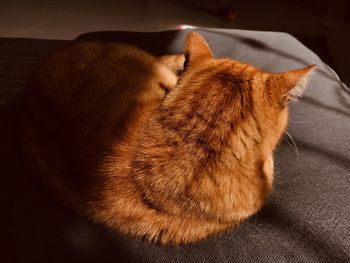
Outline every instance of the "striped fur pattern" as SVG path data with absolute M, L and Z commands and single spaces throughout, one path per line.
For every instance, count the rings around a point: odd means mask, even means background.
M 119 44 L 79 43 L 56 52 L 42 64 L 35 79 L 25 91 L 26 96 L 20 133 L 24 159 L 29 170 L 63 203 L 96 222 L 118 231 L 162 243 L 187 243 L 197 241 L 216 233 L 230 229 L 257 212 L 261 208 L 272 189 L 273 179 L 273 152 L 287 124 L 288 104 L 292 90 L 297 87 L 314 66 L 283 73 L 269 73 L 247 64 L 227 58 L 215 59 L 203 37 L 197 33 L 189 33 L 185 43 L 185 64 L 183 55 L 173 55 L 157 58 L 137 48 Z

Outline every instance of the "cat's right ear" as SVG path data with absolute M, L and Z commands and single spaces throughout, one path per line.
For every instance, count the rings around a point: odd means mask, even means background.
M 283 73 L 279 73 L 275 74 L 277 77 L 277 82 L 276 82 L 279 88 L 279 92 L 282 96 L 283 97 L 287 97 L 288 101 L 291 100 L 297 100 L 303 93 L 308 82 L 310 78 L 310 75 L 314 70 L 316 66 L 315 64 L 306 67 L 294 70 L 288 71 Z
M 190 64 L 196 63 L 207 59 L 213 58 L 212 52 L 211 51 L 207 43 L 203 37 L 198 33 L 194 32 L 190 32 L 187 37 L 185 43 L 185 67 Z

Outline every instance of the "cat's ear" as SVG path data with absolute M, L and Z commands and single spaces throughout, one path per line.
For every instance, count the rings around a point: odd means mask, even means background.
M 212 58 L 213 56 L 211 51 L 207 43 L 203 37 L 198 33 L 194 32 L 190 32 L 187 37 L 185 43 L 185 65 L 188 64 L 193 64 L 193 62 L 197 62 Z
M 303 93 L 310 78 L 310 75 L 313 71 L 316 66 L 317 65 L 311 65 L 304 68 L 293 70 L 287 72 L 281 73 L 276 74 L 277 80 L 278 80 L 278 84 L 279 94 L 286 100 L 295 100 L 302 96 Z

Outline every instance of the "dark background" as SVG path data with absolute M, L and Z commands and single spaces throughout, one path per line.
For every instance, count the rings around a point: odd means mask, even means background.
M 344 0 L 247 0 L 128 0 L 0 0 L 0 37 L 24 37 L 46 39 L 73 39 L 83 33 L 94 31 L 116 30 L 135 31 L 160 31 L 178 28 L 182 25 L 189 25 L 201 27 L 226 28 L 287 32 L 298 38 L 301 42 L 313 50 L 340 75 L 341 79 L 349 85 L 350 81 L 350 73 L 347 65 L 350 60 L 350 0 Z

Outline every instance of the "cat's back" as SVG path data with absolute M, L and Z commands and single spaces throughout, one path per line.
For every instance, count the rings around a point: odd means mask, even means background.
M 54 53 L 43 62 L 32 82 L 24 92 L 25 97 L 20 133 L 25 160 L 34 170 L 35 174 L 56 174 L 57 178 L 49 179 L 57 181 L 63 175 L 72 177 L 72 184 L 79 185 L 89 173 L 95 173 L 102 159 L 111 152 L 112 146 L 128 136 L 128 129 L 136 127 L 156 106 L 164 96 L 164 90 L 159 86 L 166 70 L 155 57 L 135 47 L 122 44 L 84 42 L 73 44 Z
M 33 97 L 38 99 L 38 95 L 43 99 L 50 102 L 51 108 L 55 107 L 59 111 L 65 112 L 69 115 L 77 115 L 114 106 L 118 106 L 119 110 L 114 110 L 114 113 L 121 113 L 125 110 L 120 107 L 126 105 L 131 101 L 139 98 L 141 94 L 146 88 L 149 94 L 153 91 L 149 88 L 158 77 L 156 73 L 159 63 L 153 56 L 142 50 L 130 45 L 93 42 L 81 42 L 62 49 L 56 52 L 43 62 L 30 88 L 33 93 Z M 115 103 L 116 100 L 125 103 Z

